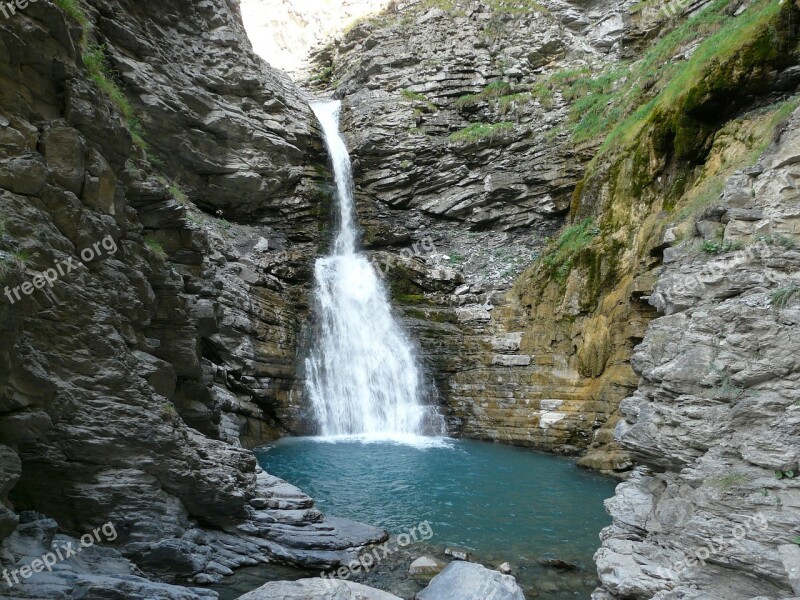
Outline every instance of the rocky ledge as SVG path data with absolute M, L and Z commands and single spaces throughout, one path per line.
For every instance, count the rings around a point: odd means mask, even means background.
M 653 321 L 632 360 L 641 381 L 637 392 L 621 404 L 622 417 L 615 434 L 641 465 L 606 504 L 615 522 L 602 533 L 603 545 L 595 556 L 603 587 L 593 595 L 593 600 L 628 599 L 767 600 L 800 596 L 800 521 L 800 390 L 798 386 L 800 313 L 800 211 L 800 110 L 779 128 L 773 145 L 756 164 L 729 177 L 719 202 L 713 203 L 697 218 L 693 237 L 677 244 L 668 230 L 662 272 L 649 300 L 664 315 Z

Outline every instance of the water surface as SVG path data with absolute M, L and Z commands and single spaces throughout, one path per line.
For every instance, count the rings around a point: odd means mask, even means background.
M 508 560 L 529 596 L 548 599 L 587 598 L 596 581 L 592 557 L 599 544 L 598 533 L 611 522 L 603 507 L 603 499 L 613 496 L 615 480 L 578 468 L 571 460 L 507 446 L 468 440 L 445 440 L 421 445 L 353 439 L 287 438 L 255 451 L 262 468 L 293 483 L 317 500 L 317 506 L 327 514 L 346 517 L 386 528 L 396 536 L 427 520 L 434 533 L 430 540 L 408 546 L 409 560 L 423 554 L 438 554 L 448 545 L 469 549 L 478 561 L 492 567 Z M 387 574 L 378 569 L 366 582 L 408 597 L 413 589 L 397 580 L 405 575 L 402 567 Z M 579 565 L 579 571 L 565 572 L 540 564 L 546 559 L 558 559 Z

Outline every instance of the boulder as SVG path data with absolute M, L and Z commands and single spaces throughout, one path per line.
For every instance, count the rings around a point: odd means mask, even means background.
M 241 596 L 236 600 L 379 600 L 402 600 L 396 596 L 361 584 L 347 581 L 317 578 L 310 578 L 291 582 L 287 581 L 270 582 L 253 591 Z
M 435 577 L 427 587 L 416 596 L 416 600 L 525 600 L 523 592 L 517 583 L 514 577 L 497 572 L 478 564 L 459 561 L 451 563 L 444 571 Z
M 409 568 L 409 574 L 412 576 L 422 576 L 422 577 L 435 575 L 442 571 L 444 565 L 438 561 L 430 558 L 426 556 L 422 556 L 412 562 Z

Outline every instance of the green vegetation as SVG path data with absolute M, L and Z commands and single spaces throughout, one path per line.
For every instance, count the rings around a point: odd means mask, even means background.
M 685 114 L 705 100 L 708 93 L 714 90 L 741 88 L 735 76 L 742 77 L 735 68 L 737 59 L 746 64 L 749 70 L 758 64 L 776 58 L 779 53 L 774 24 L 781 20 L 780 11 L 791 8 L 774 0 L 757 0 L 743 13 L 735 18 L 728 15 L 729 0 L 715 0 L 712 4 L 681 24 L 652 46 L 641 60 L 632 65 L 626 84 L 615 93 L 608 110 L 629 115 L 615 126 L 604 142 L 602 150 L 620 146 L 633 141 L 648 121 L 664 121 L 663 126 L 673 130 L 673 144 L 679 158 L 684 157 L 698 138 L 709 132 L 699 131 L 694 123 L 674 122 L 671 115 Z M 672 61 L 671 59 L 699 39 L 703 40 L 687 60 Z
M 502 81 L 497 81 L 487 85 L 482 91 L 476 94 L 466 95 L 459 98 L 455 103 L 456 107 L 461 108 L 477 105 L 481 103 L 499 99 L 512 93 L 512 87 L 508 82 Z
M 191 212 L 186 212 L 186 219 L 195 224 L 200 226 L 204 225 L 207 221 L 202 215 Z
M 733 474 L 720 477 L 713 480 L 713 485 L 718 488 L 725 489 L 735 486 L 739 486 L 746 483 L 750 480 L 746 475 L 740 474 Z
M 217 226 L 223 231 L 227 231 L 231 229 L 232 225 L 230 222 L 223 218 L 221 218 L 216 221 Z
M 791 469 L 787 470 L 776 470 L 775 473 L 776 479 L 780 480 L 781 479 L 792 479 L 796 477 L 797 473 L 795 469 Z
M 449 136 L 450 141 L 456 143 L 473 143 L 479 141 L 490 139 L 514 129 L 514 123 L 508 122 L 501 122 L 493 124 L 479 123 L 474 123 L 463 129 L 454 133 Z
M 146 155 L 148 161 L 153 167 L 162 168 L 166 166 L 165 162 L 158 157 L 158 156 L 153 153 L 148 151 Z
M 797 247 L 797 244 L 794 239 L 788 236 L 778 234 L 774 236 L 760 236 L 756 241 L 765 243 L 769 245 L 780 246 L 789 249 L 793 249 Z
M 551 11 L 535 0 L 487 0 L 489 6 L 493 11 L 505 13 L 517 14 L 535 11 L 551 15 Z
M 128 129 L 131 134 L 134 144 L 145 152 L 147 151 L 147 145 L 142 136 L 141 122 L 136 116 L 132 106 L 123 92 L 113 80 L 113 73 L 107 62 L 105 52 L 105 45 L 93 45 L 84 50 L 83 61 L 89 71 L 90 77 L 102 92 L 106 94 L 121 112 L 126 121 Z
M 168 186 L 168 191 L 173 198 L 178 202 L 183 205 L 188 205 L 188 198 L 185 192 L 177 185 L 177 184 L 173 183 Z
M 462 254 L 458 252 L 453 252 L 448 255 L 450 264 L 455 266 L 462 265 L 466 261 L 466 257 Z
M 12 252 L 11 256 L 14 262 L 21 267 L 26 267 L 30 260 L 30 253 L 26 250 L 17 250 L 19 251 Z
M 427 98 L 422 94 L 413 91 L 408 89 L 403 89 L 400 93 L 401 97 L 406 100 L 411 101 L 419 101 L 428 102 Z
M 744 244 L 741 242 L 727 242 L 706 240 L 702 245 L 701 249 L 705 252 L 711 254 L 720 254 L 732 251 L 737 251 L 744 248 Z
M 426 297 L 422 294 L 398 294 L 393 297 L 397 302 L 407 304 L 417 304 L 426 302 Z
M 157 240 L 149 236 L 144 239 L 146 247 L 162 259 L 166 259 L 168 255 L 167 254 L 161 245 Z
M 168 401 L 163 403 L 161 407 L 161 418 L 166 421 L 172 422 L 176 421 L 179 417 L 178 412 L 173 403 Z
M 429 109 L 434 110 L 438 108 L 436 104 L 430 101 L 427 97 L 420 93 L 418 93 L 408 89 L 403 89 L 400 93 L 402 99 L 409 102 L 422 102 L 426 104 Z
M 7 233 L 7 218 L 4 213 L 0 212 L 0 239 L 4 238 Z
M 323 67 L 319 67 L 312 75 L 309 80 L 309 84 L 323 87 L 330 85 L 332 81 L 334 68 L 333 65 L 328 65 Z
M 570 226 L 563 232 L 555 243 L 551 243 L 551 247 L 543 256 L 543 262 L 554 271 L 557 280 L 562 281 L 566 279 L 573 267 L 576 256 L 583 250 L 588 247 L 599 234 L 600 230 L 594 226 L 592 219 L 588 218 L 580 223 Z
M 795 298 L 800 296 L 800 286 L 792 285 L 790 286 L 784 287 L 777 290 L 771 294 L 771 300 L 774 307 L 779 308 L 784 308 Z
M 725 63 L 741 55 L 749 63 L 754 64 L 778 56 L 776 22 L 780 21 L 780 11 L 789 7 L 774 0 L 758 0 L 739 16 L 731 17 L 728 12 L 730 0 L 716 0 L 699 13 L 684 21 L 648 48 L 641 59 L 622 65 L 611 65 L 596 73 L 589 67 L 556 71 L 536 85 L 534 96 L 547 100 L 557 89 L 570 105 L 569 121 L 575 141 L 582 141 L 608 134 L 600 152 L 634 141 L 648 120 L 664 120 L 663 125 L 675 129 L 674 142 L 679 155 L 690 148 L 699 136 L 708 133 L 684 122 L 672 122 L 671 115 L 679 111 L 686 112 L 701 102 L 713 86 L 738 87 Z M 673 60 L 699 39 L 699 45 L 687 60 Z M 710 73 L 719 80 L 708 81 Z
M 80 0 L 54 0 L 55 4 L 85 29 L 90 25 L 89 20 L 80 3 Z
M 529 103 L 534 99 L 531 93 L 525 92 L 527 93 L 520 93 L 502 96 L 497 99 L 498 109 L 501 114 L 506 114 L 512 112 L 512 110 L 518 110 L 523 106 Z

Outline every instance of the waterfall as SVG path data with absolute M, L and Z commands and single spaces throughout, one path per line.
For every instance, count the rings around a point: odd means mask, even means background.
M 436 413 L 421 403 L 421 377 L 412 346 L 393 316 L 386 288 L 365 255 L 358 251 L 351 161 L 344 140 L 339 131 L 340 101 L 315 103 L 311 106 L 321 124 L 334 171 L 339 214 L 337 235 L 329 255 L 319 258 L 315 265 L 315 295 L 318 325 L 316 339 L 306 363 L 307 390 L 321 435 L 328 436 L 360 434 L 381 439 L 422 433 Z

